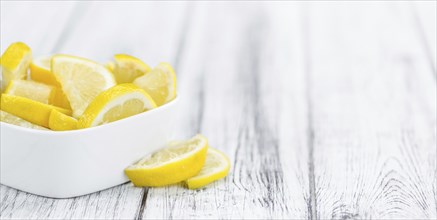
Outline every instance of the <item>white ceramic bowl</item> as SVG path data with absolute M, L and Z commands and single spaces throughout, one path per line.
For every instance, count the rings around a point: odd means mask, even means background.
M 177 116 L 177 107 L 178 97 L 174 100 L 160 107 L 131 117 L 104 125 L 86 129 L 60 132 L 29 129 L 1 122 L 0 177 L 0 183 L 27 192 L 43 196 L 57 198 L 65 198 L 78 196 L 94 192 L 127 182 L 128 180 L 124 173 L 125 168 L 142 157 L 155 151 L 162 147 L 173 138 L 174 122 Z

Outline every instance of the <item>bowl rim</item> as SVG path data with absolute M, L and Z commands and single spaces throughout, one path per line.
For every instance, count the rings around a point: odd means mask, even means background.
M 95 130 L 104 129 L 108 127 L 109 126 L 115 126 L 120 123 L 127 123 L 127 121 L 137 119 L 140 117 L 145 117 L 154 113 L 158 114 L 157 113 L 166 109 L 171 108 L 177 103 L 179 99 L 177 95 L 174 99 L 167 103 L 163 105 L 153 109 L 134 115 L 126 118 L 109 123 L 93 127 L 86 128 L 74 130 L 59 131 L 47 130 L 43 130 L 24 127 L 4 122 L 0 121 L 0 126 L 3 127 L 7 127 L 24 132 L 39 134 L 62 135 L 68 134 L 79 133 L 87 132 Z

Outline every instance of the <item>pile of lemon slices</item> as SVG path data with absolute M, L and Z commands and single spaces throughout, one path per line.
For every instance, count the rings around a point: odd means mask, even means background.
M 113 61 L 109 62 L 105 65 L 83 58 L 66 55 L 56 55 L 33 59 L 31 50 L 25 43 L 17 42 L 10 45 L 0 58 L 1 72 L 1 91 L 0 120 L 3 122 L 34 129 L 61 131 L 81 129 L 102 125 L 119 120 L 162 106 L 176 98 L 176 75 L 170 64 L 163 62 L 152 68 L 137 58 L 123 54 L 116 54 Z M 209 148 L 205 137 L 198 135 L 189 140 L 175 143 L 162 150 L 141 160 L 124 171 L 136 186 L 161 186 L 185 181 L 189 188 L 198 188 L 227 175 L 229 168 L 229 162 L 225 155 L 216 150 Z
M 160 63 L 153 69 L 138 59 L 128 55 L 120 54 L 114 55 L 114 60 L 105 66 L 87 59 L 65 55 L 56 55 L 33 59 L 31 49 L 23 43 L 19 42 L 9 46 L 1 57 L 2 77 L 2 88 L 1 111 L 14 115 L 30 123 L 25 123 L 15 120 L 16 124 L 33 128 L 44 128 L 54 130 L 71 130 L 92 127 L 112 122 L 158 107 L 173 100 L 176 96 L 176 77 L 173 69 L 168 63 Z M 15 121 L 7 121 L 11 124 Z

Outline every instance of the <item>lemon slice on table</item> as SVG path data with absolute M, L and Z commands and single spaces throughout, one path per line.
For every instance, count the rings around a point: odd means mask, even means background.
M 44 130 L 48 130 L 48 129 L 37 125 L 29 122 L 25 120 L 14 115 L 8 113 L 4 111 L 0 110 L 0 121 L 11 124 L 23 127 L 35 129 Z
M 125 173 L 135 186 L 163 186 L 180 182 L 196 175 L 200 171 L 204 164 L 208 147 L 208 141 L 203 135 L 197 135 L 186 141 L 180 142 L 159 151 L 149 156 L 142 159 L 136 163 L 126 168 Z
M 191 189 L 196 189 L 204 186 L 212 182 L 225 177 L 228 173 L 230 168 L 230 163 L 228 158 L 221 152 L 217 150 L 210 147 L 207 153 L 205 164 L 197 175 L 186 180 L 185 181 L 186 185 Z
M 56 79 L 54 75 L 51 71 L 51 57 L 49 56 L 47 57 L 43 57 L 35 59 L 34 59 L 30 65 L 30 76 L 32 80 L 50 85 L 56 86 L 59 87 L 61 86 L 59 82 Z
M 149 94 L 150 94 L 158 106 L 160 106 L 172 100 L 176 97 L 176 75 L 173 69 L 170 64 L 162 62 L 156 66 L 153 70 L 143 76 L 136 79 L 133 83 L 143 89 Z
M 64 114 L 54 109 L 53 109 L 50 114 L 49 119 L 49 128 L 53 130 L 58 131 L 73 130 L 77 129 L 78 120 L 74 118 Z
M 41 103 L 30 99 L 18 96 L 15 96 L 7 94 L 3 94 L 1 97 L 1 110 L 9 113 L 19 117 L 34 124 L 45 127 L 49 127 L 49 118 L 52 110 L 54 109 L 71 116 L 71 111 L 69 110 L 46 104 Z
M 101 65 L 92 61 L 78 57 L 63 55 L 56 55 L 52 57 L 51 69 L 57 80 L 61 84 L 62 88 L 70 103 L 73 113 L 73 117 L 77 118 L 80 117 L 91 102 L 99 94 L 115 85 L 115 81 L 113 75 L 108 69 Z
M 48 85 L 32 81 L 24 80 L 11 80 L 7 88 L 6 89 L 5 94 L 8 94 L 27 98 L 46 104 L 52 104 L 54 100 L 56 93 L 55 87 Z
M 2 92 L 6 88 L 10 81 L 16 79 L 25 79 L 27 76 L 27 71 L 32 60 L 32 53 L 30 48 L 25 44 L 21 42 L 17 42 L 10 45 L 3 54 L 0 59 L 0 63 L 2 70 Z
M 114 58 L 115 62 L 113 67 L 112 67 L 114 75 L 116 79 L 117 83 L 131 83 L 138 77 L 144 75 L 152 69 L 146 64 L 139 59 L 129 55 L 123 54 L 118 54 L 114 56 Z M 111 68 L 110 64 L 107 68 Z
M 80 128 L 84 128 L 96 126 L 122 119 L 157 107 L 152 98 L 145 92 L 143 90 L 132 84 L 121 84 L 110 88 L 110 89 L 99 94 L 91 103 L 84 113 L 79 119 L 78 126 Z

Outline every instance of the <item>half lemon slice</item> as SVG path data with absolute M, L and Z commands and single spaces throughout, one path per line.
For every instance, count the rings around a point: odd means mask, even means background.
M 129 55 L 123 54 L 117 54 L 114 56 L 115 64 L 114 62 L 111 68 L 111 65 L 107 65 L 107 68 L 113 71 L 114 75 L 116 79 L 117 83 L 132 83 L 136 78 L 145 74 L 149 72 L 151 69 L 150 67 L 139 59 L 135 57 Z
M 185 182 L 189 189 L 196 189 L 202 187 L 219 179 L 224 178 L 228 174 L 230 167 L 230 163 L 228 158 L 221 152 L 217 150 L 210 147 L 208 150 L 205 163 L 203 167 L 197 175 L 186 180 Z
M 170 64 L 163 62 L 157 65 L 153 70 L 146 74 L 135 79 L 133 83 L 139 87 L 145 90 L 154 100 L 158 106 L 160 106 L 172 100 L 176 97 L 176 76 L 174 71 Z
M 203 135 L 197 135 L 186 141 L 178 142 L 149 156 L 142 159 L 138 162 L 125 169 L 125 173 L 135 186 L 163 186 L 180 182 L 196 175 L 200 171 L 204 164 L 208 147 L 208 141 Z
M 146 92 L 132 84 L 120 84 L 109 89 L 99 94 L 91 103 L 79 119 L 78 124 L 78 128 L 84 128 L 96 126 L 119 120 L 157 107 L 153 100 Z
M 69 101 L 73 112 L 73 117 L 77 118 L 81 116 L 90 103 L 102 92 L 110 88 L 115 85 L 115 81 L 111 72 L 104 66 L 92 61 L 78 57 L 63 55 L 56 55 L 52 57 L 51 69 L 57 80 L 61 84 L 62 89 Z

